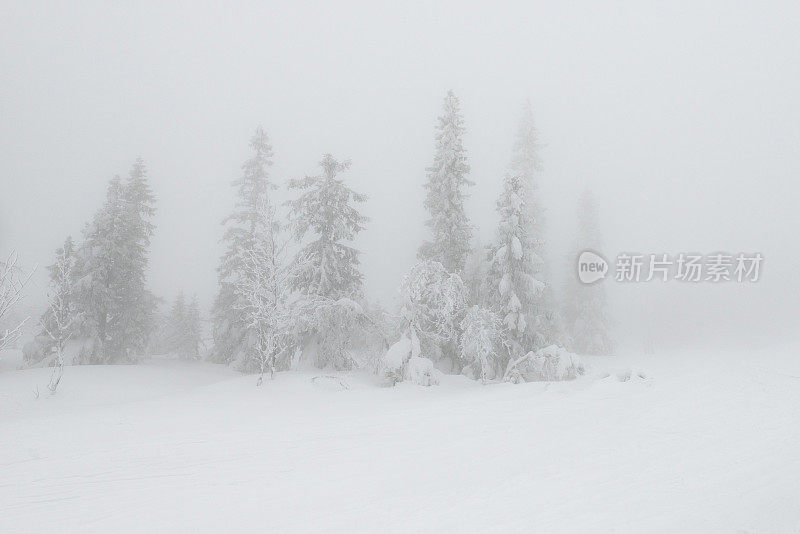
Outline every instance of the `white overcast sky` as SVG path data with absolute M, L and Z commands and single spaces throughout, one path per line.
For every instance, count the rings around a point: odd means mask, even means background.
M 762 281 L 750 287 L 621 286 L 609 284 L 620 329 L 637 333 L 643 321 L 655 323 L 658 338 L 669 344 L 678 331 L 687 342 L 707 334 L 752 334 L 753 339 L 786 331 L 797 321 L 800 142 L 800 5 L 796 2 L 483 2 L 215 2 L 2 2 L 0 31 L 0 254 L 16 248 L 26 265 L 46 265 L 67 233 L 79 238 L 82 227 L 103 200 L 106 182 L 115 174 L 125 174 L 137 155 L 145 159 L 158 200 L 157 231 L 153 242 L 150 282 L 155 293 L 170 300 L 179 290 L 197 294 L 207 307 L 214 297 L 223 218 L 234 202 L 231 184 L 248 152 L 248 139 L 257 124 L 266 128 L 275 149 L 274 177 L 278 182 L 316 172 L 316 163 L 325 151 L 353 161 L 348 182 L 371 197 L 364 210 L 372 219 L 359 241 L 369 294 L 389 304 L 425 233 L 422 184 L 433 155 L 433 127 L 447 88 L 459 95 L 468 130 L 465 141 L 475 183 L 468 209 L 483 242 L 493 236 L 494 208 L 522 102 L 530 98 L 542 138 L 542 188 L 549 207 L 550 242 L 558 255 L 572 236 L 577 195 L 588 185 L 598 199 L 609 258 L 621 251 L 660 252 L 760 251 L 766 256 Z M 44 298 L 44 272 L 41 268 L 31 301 Z

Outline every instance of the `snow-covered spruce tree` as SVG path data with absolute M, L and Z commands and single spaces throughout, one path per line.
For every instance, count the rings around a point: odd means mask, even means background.
M 609 354 L 613 349 L 613 342 L 609 334 L 611 321 L 607 308 L 606 294 L 602 283 L 581 284 L 574 273 L 574 264 L 581 251 L 587 250 L 602 251 L 602 243 L 599 227 L 598 210 L 590 192 L 587 190 L 580 199 L 578 214 L 578 235 L 573 248 L 573 253 L 569 260 L 569 270 L 573 274 L 567 278 L 563 314 L 568 331 L 570 348 L 575 352 L 585 354 Z
M 227 226 L 223 239 L 226 249 L 218 268 L 219 291 L 212 309 L 212 330 L 214 343 L 211 358 L 220 363 L 235 363 L 244 370 L 256 370 L 256 349 L 252 332 L 248 332 L 249 319 L 244 316 L 245 303 L 241 299 L 241 293 L 237 294 L 235 286 L 252 275 L 252 268 L 247 265 L 257 247 L 268 256 L 274 255 L 274 238 L 278 229 L 270 197 L 277 186 L 271 181 L 267 168 L 272 165 L 273 151 L 266 134 L 260 126 L 249 141 L 254 154 L 242 166 L 242 176 L 231 184 L 236 187 L 237 197 L 234 212 L 222 222 Z M 273 263 L 272 259 L 266 257 L 265 262 Z
M 166 336 L 166 349 L 184 359 L 195 359 L 199 357 L 200 335 L 200 315 L 196 297 L 187 305 L 183 292 L 180 292 L 176 298 L 170 311 Z
M 400 292 L 402 300 L 400 333 L 401 339 L 391 347 L 384 358 L 384 378 L 388 385 L 408 378 L 408 364 L 411 359 L 422 358 L 435 362 L 449 357 L 453 365 L 459 363 L 460 355 L 452 347 L 457 347 L 460 331 L 460 324 L 468 303 L 468 290 L 458 274 L 447 272 L 440 262 L 424 260 L 414 265 L 408 274 L 404 276 L 400 286 Z
M 354 363 L 348 353 L 348 330 L 367 319 L 359 303 L 363 296 L 363 278 L 359 268 L 359 251 L 350 245 L 368 220 L 353 205 L 365 201 L 366 197 L 350 189 L 338 175 L 350 167 L 349 161 L 340 162 L 326 153 L 320 163 L 322 174 L 291 180 L 289 184 L 290 189 L 301 191 L 300 196 L 289 202 L 295 239 L 300 243 L 310 234 L 312 239 L 300 249 L 294 262 L 298 268 L 293 280 L 293 288 L 300 294 L 296 304 L 298 331 L 304 357 L 311 358 L 318 367 L 332 365 L 338 368 L 350 368 Z
M 154 325 L 153 320 L 158 301 L 146 287 L 146 272 L 149 259 L 148 254 L 150 242 L 154 229 L 151 219 L 155 213 L 155 200 L 149 185 L 146 168 L 142 159 L 138 158 L 134 164 L 123 186 L 122 195 L 123 201 L 120 250 L 120 262 L 117 266 L 121 273 L 118 282 L 117 296 L 118 302 L 116 321 L 117 331 L 108 348 L 116 360 L 131 361 L 145 353 Z
M 447 272 L 462 274 L 470 249 L 472 229 L 464 209 L 464 202 L 467 196 L 466 188 L 474 183 L 467 178 L 469 168 L 462 140 L 464 132 L 464 121 L 459 109 L 459 99 L 449 90 L 444 100 L 443 114 L 439 117 L 436 132 L 436 149 L 433 165 L 427 169 L 427 175 L 425 207 L 431 215 L 426 224 L 432 231 L 432 240 L 423 243 L 418 254 L 418 258 L 436 261 L 442 264 Z
M 497 209 L 500 215 L 500 222 L 495 244 L 490 247 L 488 257 L 490 266 L 487 278 L 487 302 L 500 315 L 508 335 L 508 346 L 510 353 L 502 356 L 505 361 L 512 359 L 534 348 L 536 344 L 537 310 L 536 304 L 544 288 L 544 283 L 536 279 L 535 268 L 537 261 L 534 242 L 529 233 L 531 228 L 530 213 L 525 203 L 526 196 L 523 178 L 516 174 L 508 174 L 504 180 L 503 192 L 497 203 Z
M 182 290 L 176 297 L 170 310 L 167 320 L 168 323 L 166 331 L 166 349 L 171 353 L 180 354 L 184 341 L 184 331 L 186 311 L 185 297 Z
M 63 372 L 64 360 L 64 351 L 67 341 L 73 336 L 77 322 L 76 281 L 75 270 L 76 258 L 74 245 L 72 240 L 69 236 L 65 241 L 63 246 L 56 250 L 56 262 L 48 267 L 50 277 L 49 304 L 48 309 L 41 319 L 42 329 L 51 342 L 51 351 L 55 356 L 51 363 L 55 368 L 48 388 L 54 393 L 59 383 Z
M 504 359 L 503 355 L 506 351 L 504 347 L 504 336 L 505 330 L 499 316 L 492 310 L 473 305 L 467 312 L 460 325 L 462 330 L 461 341 L 461 357 L 464 364 L 464 374 L 474 379 L 480 378 L 483 383 L 494 378 L 503 372 L 502 368 Z
M 324 173 L 290 181 L 289 188 L 302 191 L 299 197 L 289 202 L 294 228 L 294 236 L 299 242 L 310 232 L 314 238 L 299 251 L 297 258 L 304 258 L 306 265 L 295 279 L 296 289 L 303 294 L 319 296 L 335 299 L 343 297 L 354 299 L 362 298 L 363 277 L 359 269 L 359 251 L 348 244 L 353 241 L 358 233 L 363 230 L 367 219 L 361 215 L 353 204 L 364 202 L 366 197 L 350 189 L 338 175 L 350 167 L 350 161 L 339 162 L 329 154 L 325 154 L 320 164 Z
M 150 190 L 144 163 L 138 158 L 124 184 L 117 176 L 108 185 L 106 202 L 84 231 L 84 242 L 78 254 L 76 269 L 78 276 L 78 301 L 81 314 L 81 334 L 94 340 L 92 346 L 84 351 L 82 359 L 87 363 L 131 362 L 145 352 L 153 326 L 153 316 L 156 306 L 156 299 L 146 288 L 146 273 L 149 244 L 154 228 L 150 220 L 155 211 L 155 200 Z
M 202 343 L 202 334 L 201 315 L 198 301 L 196 295 L 191 299 L 186 309 L 185 324 L 186 339 L 184 353 L 188 357 L 192 359 L 198 359 L 201 355 L 200 351 Z
M 539 178 L 540 164 L 538 156 L 538 137 L 530 102 L 526 102 L 519 122 L 510 165 L 510 172 L 520 178 L 522 187 L 522 199 L 526 213 L 525 220 L 527 244 L 530 248 L 529 256 L 532 263 L 532 274 L 536 280 L 544 284 L 541 291 L 532 297 L 530 304 L 533 321 L 529 321 L 529 326 L 527 330 L 528 340 L 533 344 L 526 349 L 537 349 L 561 341 L 562 334 L 561 317 L 554 297 L 550 274 L 550 266 L 547 258 L 545 212 L 540 199 Z
M 113 318 L 117 307 L 116 286 L 121 274 L 117 268 L 120 249 L 120 228 L 122 217 L 122 182 L 118 175 L 108 183 L 104 205 L 95 214 L 83 231 L 84 241 L 78 251 L 78 258 L 76 267 L 78 279 L 78 306 L 82 316 L 79 323 L 81 337 L 91 340 L 90 344 L 84 346 L 79 357 L 80 363 L 106 363 L 110 358 L 104 351 L 104 347 L 113 334 L 114 330 Z

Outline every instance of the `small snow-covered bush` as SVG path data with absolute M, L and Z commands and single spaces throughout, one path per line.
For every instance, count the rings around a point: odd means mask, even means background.
M 467 305 L 469 291 L 458 274 L 448 273 L 440 262 L 428 260 L 418 262 L 402 280 L 400 288 L 402 299 L 402 323 L 401 328 L 409 338 L 417 338 L 424 356 L 436 362 L 446 355 L 458 358 L 456 345 L 459 333 L 459 324 Z
M 430 359 L 419 356 L 419 344 L 407 336 L 404 336 L 389 348 L 382 360 L 382 374 L 384 385 L 392 386 L 401 381 L 407 381 L 424 386 L 437 385 L 440 380 L 441 372 L 436 369 Z
M 491 310 L 474 305 L 467 313 L 460 325 L 463 332 L 461 338 L 461 358 L 465 365 L 464 374 L 474 379 L 480 378 L 483 382 L 495 378 L 499 359 L 498 348 L 502 342 L 502 325 L 499 316 Z
M 585 369 L 578 356 L 554 344 L 536 351 L 532 351 L 510 363 L 504 377 L 504 381 L 515 383 L 537 381 L 553 381 L 572 380 L 585 373 Z
M 387 385 L 393 385 L 403 379 L 403 369 L 406 363 L 411 356 L 412 348 L 411 340 L 408 336 L 403 336 L 388 349 L 383 358 L 382 363 L 382 372 L 383 378 Z
M 409 360 L 406 369 L 405 378 L 415 384 L 425 386 L 438 385 L 440 380 L 441 372 L 436 369 L 432 361 L 423 357 L 412 356 Z

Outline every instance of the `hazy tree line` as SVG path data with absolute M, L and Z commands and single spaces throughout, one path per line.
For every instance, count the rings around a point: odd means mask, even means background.
M 477 379 L 520 379 L 520 370 L 535 364 L 523 360 L 554 344 L 578 352 L 604 354 L 612 349 L 602 285 L 581 285 L 574 280 L 573 266 L 555 265 L 547 255 L 543 201 L 540 197 L 537 134 L 530 105 L 523 110 L 497 207 L 500 221 L 494 239 L 487 247 L 473 247 L 473 227 L 463 206 L 473 183 L 464 142 L 465 124 L 457 97 L 449 91 L 436 126 L 433 164 L 427 170 L 425 207 L 430 238 L 420 245 L 417 262 L 399 283 L 400 307 L 391 314 L 365 299 L 359 255 L 352 242 L 369 222 L 358 209 L 366 199 L 345 182 L 350 163 L 325 153 L 315 174 L 288 181 L 294 198 L 280 205 L 275 200 L 276 183 L 269 174 L 274 155 L 266 133 L 259 127 L 249 142 L 252 152 L 235 183 L 236 208 L 224 221 L 224 253 L 217 268 L 219 287 L 210 315 L 212 343 L 207 352 L 211 360 L 262 376 L 303 364 L 340 369 L 370 366 L 388 383 L 409 379 L 422 383 L 435 383 L 439 372 L 460 372 Z M 185 358 L 198 358 L 205 352 L 198 303 L 179 294 L 166 315 L 158 314 L 159 300 L 147 289 L 145 277 L 155 204 L 142 159 L 138 159 L 124 180 L 117 176 L 109 182 L 105 202 L 86 225 L 78 243 L 67 237 L 50 268 L 50 306 L 42 318 L 37 345 L 25 351 L 29 363 L 45 362 L 61 368 L 67 342 L 75 346 L 70 363 L 125 363 L 153 352 L 170 352 Z M 575 251 L 601 247 L 596 207 L 587 195 L 579 204 Z M 569 268 L 562 299 L 556 300 L 550 272 Z
M 41 333 L 39 346 L 25 352 L 27 360 L 46 359 L 52 353 L 59 362 L 68 339 L 82 340 L 79 351 L 73 355 L 72 363 L 130 363 L 146 352 L 154 327 L 154 314 L 158 301 L 147 288 L 145 274 L 148 261 L 148 249 L 154 229 L 151 219 L 155 212 L 155 199 L 149 187 L 146 168 L 142 160 L 138 158 L 124 181 L 117 175 L 109 182 L 104 203 L 84 228 L 81 241 L 77 243 L 69 236 L 56 252 L 55 262 L 48 268 L 50 276 L 50 306 L 41 318 Z

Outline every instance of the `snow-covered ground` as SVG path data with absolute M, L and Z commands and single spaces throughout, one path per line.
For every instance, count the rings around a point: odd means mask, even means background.
M 315 532 L 800 532 L 800 359 L 795 349 L 738 354 L 702 351 L 588 360 L 589 373 L 575 382 L 483 385 L 458 376 L 445 376 L 440 386 L 427 388 L 404 383 L 389 389 L 379 388 L 369 375 L 340 375 L 343 379 L 318 378 L 312 373 L 283 373 L 257 389 L 254 376 L 241 376 L 221 366 L 156 360 L 137 366 L 68 367 L 55 397 L 46 390 L 49 369 L 10 370 L 7 352 L 0 376 L 0 532 L 308 531 Z

